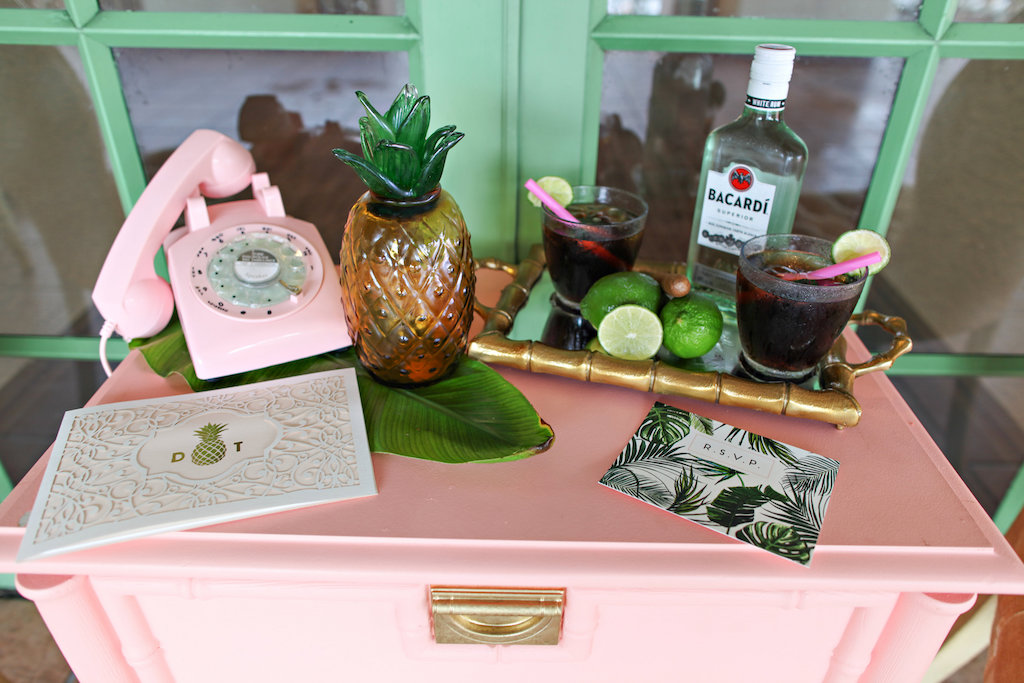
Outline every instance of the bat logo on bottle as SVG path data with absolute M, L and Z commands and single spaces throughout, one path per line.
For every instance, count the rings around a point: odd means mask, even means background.
M 737 166 L 731 170 L 729 177 L 729 182 L 732 188 L 738 191 L 746 191 L 750 189 L 754 182 L 754 174 L 749 168 L 742 166 Z

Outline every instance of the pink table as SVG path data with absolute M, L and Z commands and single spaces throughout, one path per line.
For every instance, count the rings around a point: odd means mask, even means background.
M 971 605 L 976 593 L 1024 593 L 1024 567 L 889 382 L 878 373 L 857 380 L 855 390 L 865 409 L 859 426 L 839 431 L 830 425 L 503 369 L 557 433 L 552 449 L 529 459 L 501 464 L 447 465 L 387 455 L 372 456 L 380 495 L 143 539 L 18 565 L 13 562 L 23 532 L 17 524 L 30 508 L 45 466 L 45 457 L 0 506 L 0 572 L 17 572 L 21 592 L 34 601 L 75 673 L 83 682 L 178 681 L 493 680 L 619 681 L 671 675 L 687 680 L 758 681 L 918 681 L 956 616 Z M 635 501 L 597 483 L 656 398 L 836 459 L 842 464 L 812 566 L 798 566 Z M 557 645 L 438 644 L 431 629 L 431 587 L 555 588 L 565 599 Z M 134 353 L 97 392 L 92 404 L 185 393 L 184 383 L 157 378 Z M 864 350 L 851 333 L 851 346 Z

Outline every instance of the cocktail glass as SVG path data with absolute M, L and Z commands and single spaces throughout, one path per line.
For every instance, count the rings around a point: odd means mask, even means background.
M 578 220 L 574 222 L 561 219 L 543 206 L 543 241 L 547 266 L 555 291 L 552 297 L 553 310 L 541 340 L 546 344 L 573 350 L 583 348 L 594 335 L 594 330 L 579 314 L 579 304 L 593 283 L 607 274 L 632 269 L 642 241 L 648 210 L 647 204 L 640 196 L 624 190 L 602 186 L 574 186 L 573 202 L 566 207 Z
M 772 273 L 805 272 L 829 265 L 831 261 L 831 241 L 810 236 L 786 234 L 771 234 L 749 240 L 741 247 L 737 280 L 737 327 L 741 347 L 740 360 L 744 369 L 758 379 L 801 382 L 810 378 L 849 321 L 866 281 L 865 271 L 825 280 L 785 280 Z

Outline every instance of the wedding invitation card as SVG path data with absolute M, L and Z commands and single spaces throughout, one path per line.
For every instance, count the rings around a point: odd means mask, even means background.
M 70 411 L 64 416 L 17 558 L 22 561 L 173 530 L 185 529 L 288 509 L 376 494 L 376 487 L 354 369 L 344 369 L 180 396 L 116 403 Z

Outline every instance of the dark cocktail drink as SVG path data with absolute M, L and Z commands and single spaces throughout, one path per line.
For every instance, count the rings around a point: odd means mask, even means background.
M 556 292 L 564 302 L 576 306 L 594 282 L 607 274 L 631 269 L 640 246 L 647 213 L 646 203 L 634 194 L 617 189 L 597 186 L 573 187 L 574 201 L 567 208 L 578 222 L 571 222 L 560 219 L 547 209 L 543 209 L 543 235 L 547 264 Z
M 801 381 L 809 377 L 848 323 L 863 288 L 865 277 L 862 273 L 824 280 L 784 280 L 777 276 L 785 273 L 806 272 L 831 264 L 831 243 L 817 238 L 795 235 L 769 235 L 748 241 L 742 249 L 737 277 L 737 325 L 742 351 L 741 360 L 747 370 L 760 378 Z
M 632 268 L 641 244 L 648 208 L 643 199 L 633 193 L 602 186 L 573 186 L 573 203 L 566 207 L 577 220 L 572 222 L 560 219 L 547 209 L 543 209 L 543 241 L 547 265 L 560 310 L 551 317 L 577 314 L 580 302 L 591 286 L 603 276 Z M 571 339 L 556 331 L 553 319 L 542 339 L 545 343 L 566 348 L 582 348 L 588 335 L 575 328 Z M 592 335 L 589 325 L 581 319 L 580 324 Z
M 581 222 L 570 231 L 565 230 L 565 224 L 553 216 L 546 216 L 544 226 L 544 240 L 547 263 L 555 288 L 564 299 L 578 304 L 592 284 L 605 275 L 624 270 L 628 270 L 635 261 L 642 237 L 642 230 L 637 230 L 631 234 L 607 229 L 608 221 L 621 216 L 620 224 L 628 222 L 636 217 L 620 209 L 593 204 L 577 204 L 566 207 Z

